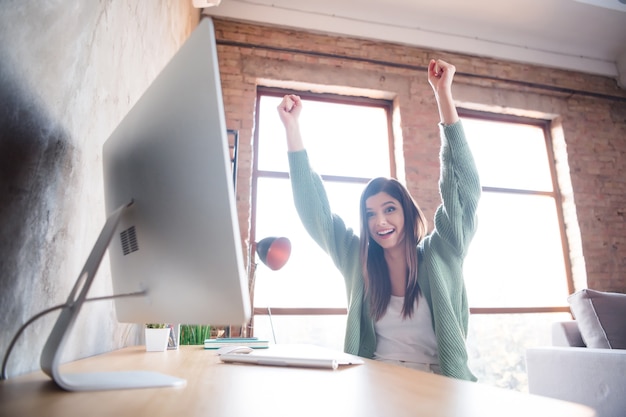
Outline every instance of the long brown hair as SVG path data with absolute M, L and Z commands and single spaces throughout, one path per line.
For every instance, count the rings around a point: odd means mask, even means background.
M 381 192 L 385 192 L 395 199 L 399 201 L 404 213 L 405 235 L 405 247 L 407 263 L 407 277 L 405 297 L 402 311 L 403 317 L 412 317 L 414 302 L 419 293 L 417 278 L 418 261 L 417 256 L 417 245 L 425 236 L 427 229 L 427 223 L 421 210 L 408 191 L 399 181 L 389 178 L 379 177 L 370 181 L 361 195 L 360 204 L 361 229 L 360 234 L 360 258 L 365 281 L 366 293 L 369 299 L 370 311 L 375 321 L 384 316 L 391 296 L 391 287 L 389 271 L 383 252 L 383 248 L 370 236 L 367 217 L 366 202 L 368 198 Z

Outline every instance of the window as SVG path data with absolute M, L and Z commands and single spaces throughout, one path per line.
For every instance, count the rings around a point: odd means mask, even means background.
M 465 271 L 468 290 L 474 307 L 533 307 L 564 306 L 569 293 L 565 243 L 559 196 L 551 167 L 550 144 L 546 121 L 502 121 L 464 117 L 464 126 L 479 170 L 483 192 L 479 208 L 479 226 L 466 260 Z
M 459 109 L 481 178 L 483 193 L 479 208 L 479 227 L 465 262 L 465 275 L 471 312 L 468 346 L 471 367 L 482 383 L 523 391 L 527 390 L 524 355 L 526 347 L 549 344 L 550 322 L 570 318 L 566 298 L 573 288 L 561 198 L 557 185 L 552 141 L 549 121 L 476 112 Z M 322 252 L 303 229 L 294 208 L 289 180 L 284 129 L 275 110 L 286 91 L 272 89 L 259 89 L 258 99 L 256 160 L 254 164 L 252 238 L 257 241 L 268 236 L 287 236 L 292 242 L 292 257 L 281 271 L 271 271 L 260 263 L 256 270 L 254 335 L 282 343 L 314 343 L 338 349 L 343 347 L 346 302 L 343 280 L 326 254 Z M 370 178 L 381 175 L 395 177 L 390 122 L 391 104 L 387 102 L 302 94 L 304 101 L 301 128 L 311 163 L 325 181 L 333 211 L 339 214 L 354 231 L 359 233 L 358 202 L 362 189 Z
M 478 211 L 479 226 L 465 263 L 465 279 L 472 313 L 469 338 L 470 364 L 480 380 L 497 386 L 525 391 L 527 387 L 524 356 L 526 348 L 535 345 L 549 345 L 550 322 L 570 318 L 566 300 L 572 286 L 561 200 L 556 181 L 553 153 L 548 121 L 461 111 L 465 130 L 479 170 L 483 192 Z
M 312 240 L 302 226 L 295 210 L 288 173 L 288 162 L 284 129 L 276 110 L 286 91 L 260 88 L 258 98 L 256 162 L 253 177 L 253 239 L 257 241 L 269 236 L 286 236 L 292 241 L 292 253 L 289 262 L 280 271 L 273 271 L 259 263 L 256 269 L 254 297 L 254 336 L 272 339 L 275 335 L 278 342 L 316 343 L 339 349 L 343 348 L 346 305 L 344 281 L 328 257 Z M 358 235 L 359 231 L 358 201 L 365 185 L 373 176 L 391 176 L 389 128 L 390 103 L 386 101 L 298 93 L 303 100 L 303 110 L 300 117 L 301 128 L 311 163 L 324 180 L 332 208 Z

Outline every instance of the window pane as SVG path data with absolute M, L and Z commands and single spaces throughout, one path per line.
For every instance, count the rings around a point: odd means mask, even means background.
M 277 107 L 282 99 L 278 97 L 261 96 L 259 105 L 260 119 L 258 130 L 258 170 L 269 171 L 288 172 L 287 146 L 286 145 L 285 130 L 277 112 Z
M 300 117 L 300 125 L 304 142 L 313 165 L 319 174 L 339 176 L 363 177 L 390 176 L 388 131 L 386 111 L 384 108 L 333 103 L 310 100 L 303 100 L 303 110 Z M 276 109 L 282 99 L 281 97 L 261 96 L 260 112 L 263 117 L 259 127 L 259 144 L 258 169 L 270 171 L 288 171 L 288 165 L 285 156 L 286 148 L 284 130 Z
M 546 149 L 544 131 L 540 127 L 526 124 L 510 123 L 464 118 L 463 124 L 479 170 L 482 186 L 541 191 L 553 191 L 550 167 Z
M 525 358 L 526 348 L 551 345 L 551 324 L 556 321 L 570 320 L 571 316 L 567 313 L 539 313 L 537 314 L 509 314 L 487 315 L 472 315 L 470 319 L 469 333 L 467 342 L 470 368 L 477 377 L 480 383 L 524 392 L 528 392 L 528 387 Z
M 289 307 L 346 307 L 346 301 L 344 281 L 329 257 L 312 239 L 305 230 L 301 223 L 294 206 L 290 181 L 286 179 L 258 178 L 258 196 L 266 196 L 257 200 L 257 227 L 256 232 L 257 240 L 270 236 L 285 236 L 291 240 L 292 248 L 291 258 L 280 271 L 272 271 L 260 263 L 257 268 L 254 306 Z M 336 202 L 332 209 L 341 215 L 349 226 L 358 227 L 358 201 L 362 186 L 351 184 L 327 184 L 331 201 Z
M 565 305 L 568 292 L 559 224 L 554 199 L 547 196 L 506 194 L 502 193 L 484 193 L 481 198 L 478 213 L 479 225 L 465 262 L 465 275 L 470 307 L 483 307 L 560 306 Z

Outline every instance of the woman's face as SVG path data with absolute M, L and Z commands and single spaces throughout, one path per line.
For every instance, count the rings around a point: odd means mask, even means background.
M 381 192 L 366 199 L 366 215 L 370 236 L 384 249 L 392 248 L 403 242 L 405 237 L 404 228 L 404 213 L 400 202 L 385 192 Z

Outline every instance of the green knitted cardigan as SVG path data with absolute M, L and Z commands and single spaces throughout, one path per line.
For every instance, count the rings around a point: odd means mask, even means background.
M 476 212 L 481 190 L 478 173 L 460 121 L 451 125 L 439 124 L 441 140 L 439 185 L 442 203 L 436 211 L 433 230 L 418 245 L 418 284 L 431 309 L 433 327 L 438 343 L 438 352 L 442 373 L 447 376 L 476 382 L 476 378 L 469 369 L 466 344 L 469 316 L 469 311 L 463 275 L 463 261 L 477 225 Z M 347 325 L 344 346 L 346 352 L 368 358 L 372 358 L 376 348 L 376 337 L 373 320 L 370 316 L 368 303 L 365 299 L 364 279 L 359 258 L 359 237 L 336 215 L 332 213 L 321 178 L 311 168 L 307 154 L 305 150 L 289 153 L 290 174 L 295 205 L 304 226 L 313 239 L 328 253 L 345 280 L 348 303 Z

